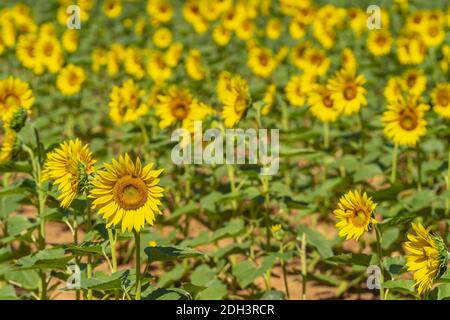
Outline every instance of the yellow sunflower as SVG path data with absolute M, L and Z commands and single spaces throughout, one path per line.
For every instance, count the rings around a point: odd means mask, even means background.
M 342 50 L 341 57 L 341 68 L 344 69 L 348 70 L 351 72 L 356 73 L 356 71 L 358 67 L 358 63 L 356 58 L 353 52 L 350 48 L 345 48 Z
M 427 78 L 423 71 L 418 69 L 408 69 L 403 75 L 405 90 L 411 95 L 419 96 L 425 91 L 427 82 Z
M 416 235 L 410 234 L 407 235 L 409 241 L 405 242 L 405 248 L 408 252 L 406 256 L 408 271 L 413 271 L 415 284 L 420 295 L 428 291 L 432 288 L 433 282 L 437 279 L 446 271 L 447 267 L 448 254 L 446 245 L 440 236 L 436 234 L 430 234 L 429 230 L 424 228 L 420 223 L 416 224 L 412 222 L 412 227 Z
M 323 85 L 319 85 L 309 92 L 308 97 L 308 103 L 310 106 L 310 110 L 312 114 L 323 122 L 335 122 L 340 114 L 339 110 L 331 96 L 331 92 Z
M 168 47 L 171 44 L 172 40 L 172 33 L 168 28 L 164 27 L 157 29 L 154 34 L 152 40 L 156 47 L 163 49 Z
M 369 34 L 367 42 L 367 46 L 370 52 L 375 56 L 382 56 L 386 55 L 390 52 L 392 43 L 392 38 L 388 30 L 377 30 L 369 33 Z
M 12 159 L 17 145 L 17 133 L 13 130 L 7 127 L 6 127 L 1 141 L 0 154 L 0 164 L 6 163 Z
M 78 139 L 62 142 L 57 148 L 47 154 L 47 158 L 44 164 L 42 175 L 42 180 L 49 180 L 56 184 L 60 194 L 58 197 L 61 207 L 67 208 L 78 194 L 84 193 L 88 185 L 89 179 L 95 170 L 93 166 L 96 161 L 94 160 L 87 144 L 84 144 Z
M 147 72 L 150 76 L 153 81 L 158 85 L 164 83 L 168 79 L 169 79 L 172 73 L 172 70 L 167 64 L 163 53 L 158 51 L 153 51 L 148 55 L 147 66 Z
M 364 75 L 360 75 L 356 76 L 356 73 L 351 70 L 341 69 L 343 70 L 337 72 L 335 76 L 329 80 L 327 87 L 332 93 L 331 96 L 342 113 L 346 115 L 350 115 L 359 111 L 361 106 L 367 106 L 366 94 L 367 92 L 363 86 L 365 82 L 365 78 Z
M 183 52 L 183 44 L 178 42 L 177 43 L 173 43 L 166 51 L 164 54 L 164 58 L 166 63 L 169 67 L 173 67 L 177 66 L 180 60 L 181 56 Z
M 437 113 L 442 117 L 448 119 L 450 119 L 450 84 L 448 83 L 442 83 L 437 85 L 435 89 L 432 92 L 431 96 L 433 104 L 433 110 Z
M 152 19 L 155 24 L 164 23 L 170 22 L 173 16 L 173 7 L 170 0 L 148 0 L 146 10 L 147 8 L 147 12 Z
M 126 230 L 131 231 L 135 230 L 138 232 L 144 227 L 146 220 L 149 225 L 153 225 L 156 214 L 162 214 L 159 208 L 164 189 L 159 186 L 159 177 L 164 169 L 152 170 L 153 163 L 143 166 L 138 157 L 134 163 L 126 153 L 125 156 L 119 156 L 118 160 L 113 159 L 111 164 L 104 163 L 104 169 L 98 170 L 95 177 L 92 181 L 92 188 L 89 195 L 93 199 L 92 206 L 107 221 L 107 228 L 120 224 L 123 233 Z
M 285 93 L 288 100 L 291 105 L 298 107 L 304 105 L 306 101 L 307 95 L 313 87 L 315 80 L 315 76 L 311 74 L 303 74 L 301 75 L 292 76 L 287 84 L 285 88 Z
M 202 64 L 201 57 L 201 53 L 199 50 L 195 49 L 191 49 L 188 54 L 186 58 L 186 71 L 190 78 L 197 81 L 202 80 L 205 76 L 205 70 Z
M 36 53 L 35 49 L 37 41 L 37 34 L 26 34 L 20 36 L 16 48 L 16 55 L 17 59 L 21 62 L 24 67 L 33 70 L 34 73 L 39 75 L 44 72 L 45 68 L 42 62 L 36 57 Z
M 316 48 L 307 48 L 304 53 L 303 58 L 299 60 L 299 67 L 306 73 L 311 73 L 320 76 L 324 75 L 328 70 L 330 66 L 331 62 L 324 50 Z
M 64 59 L 63 52 L 61 45 L 56 37 L 52 36 L 44 35 L 40 35 L 36 45 L 36 56 L 46 67 L 51 73 L 57 73 L 61 68 L 64 63 Z
M 138 86 L 133 80 L 129 79 L 123 83 L 121 87 L 117 86 L 114 86 L 110 94 L 110 98 L 109 107 L 110 111 L 109 113 L 110 117 L 115 123 L 120 124 L 132 122 L 136 120 L 147 113 L 148 109 L 148 105 L 142 100 L 143 93 Z
M 274 103 L 276 91 L 276 85 L 272 83 L 268 85 L 267 84 L 264 95 L 263 100 L 265 104 L 261 110 L 261 115 L 266 115 L 272 110 Z
M 413 96 L 407 98 L 401 97 L 396 101 L 391 103 L 387 106 L 387 110 L 383 113 L 382 120 L 385 135 L 399 145 L 415 146 L 421 137 L 425 135 L 427 130 L 426 127 L 427 123 L 425 119 L 425 113 L 429 108 L 429 106 L 423 103 L 417 98 Z
M 34 98 L 32 92 L 27 83 L 17 78 L 11 76 L 6 79 L 0 81 L 0 111 L 1 117 L 6 123 L 16 111 L 20 108 L 22 108 L 26 110 L 28 114 L 31 114 L 31 108 L 34 102 Z
M 357 190 L 353 191 L 350 191 L 340 198 L 337 209 L 333 212 L 338 221 L 336 226 L 339 230 L 339 236 L 346 237 L 347 240 L 352 239 L 358 240 L 364 232 L 368 231 L 371 226 L 377 223 L 373 213 L 377 205 L 365 192 L 362 194 Z
M 227 128 L 231 128 L 235 126 L 242 118 L 245 114 L 247 110 L 250 99 L 249 88 L 247 81 L 238 75 L 234 75 L 230 80 L 229 87 L 229 93 L 223 96 L 222 102 L 223 104 L 222 118 Z
M 405 87 L 404 82 L 402 78 L 397 76 L 396 76 L 389 78 L 389 79 L 384 89 L 384 96 L 387 101 L 387 102 L 392 103 L 397 101 L 402 95 L 404 91 Z
M 63 49 L 67 52 L 71 53 L 75 52 L 78 48 L 78 39 L 79 37 L 77 29 L 69 29 L 65 31 L 64 32 L 61 40 Z
M 222 24 L 218 24 L 214 29 L 212 34 L 214 42 L 218 45 L 223 47 L 227 45 L 230 41 L 233 33 Z
M 103 5 L 103 10 L 105 14 L 108 18 L 113 19 L 117 17 L 121 14 L 122 10 L 122 1 L 120 0 L 105 0 L 104 4 Z
M 267 38 L 272 39 L 270 40 L 275 40 L 279 38 L 283 30 L 283 26 L 281 20 L 277 18 L 272 18 L 267 22 L 266 29 L 266 34 Z
M 63 95 L 70 96 L 75 94 L 79 92 L 83 83 L 87 79 L 83 68 L 76 66 L 72 64 L 69 64 L 61 70 L 57 78 L 56 83 L 58 89 Z
M 273 55 L 272 51 L 270 49 L 257 46 L 249 50 L 248 55 L 248 66 L 253 73 L 258 76 L 265 78 L 269 77 L 275 69 L 277 65 L 277 62 Z

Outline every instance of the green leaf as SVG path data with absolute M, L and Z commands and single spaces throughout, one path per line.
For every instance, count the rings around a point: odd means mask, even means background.
M 155 247 L 148 247 L 144 250 L 147 255 L 149 262 L 162 261 L 167 261 L 181 259 L 189 258 L 202 255 L 203 253 L 194 249 L 184 247 L 172 246 L 159 246 Z
M 179 218 L 184 215 L 187 215 L 192 213 L 198 211 L 198 210 L 197 206 L 193 203 L 191 203 L 184 206 L 180 207 L 170 214 L 166 219 L 167 222 L 171 222 L 178 219 Z
M 389 229 L 388 229 L 383 232 L 381 244 L 382 249 L 386 250 L 398 239 L 400 232 L 398 228 L 391 228 Z
M 263 259 L 261 266 L 256 266 L 254 262 L 248 260 L 235 264 L 232 269 L 232 274 L 236 277 L 239 284 L 241 288 L 245 288 L 251 284 L 257 278 L 263 275 L 266 271 L 272 267 L 275 261 L 275 256 L 270 256 Z
M 217 283 L 210 286 L 198 293 L 197 298 L 197 299 L 202 300 L 220 300 L 224 298 L 226 296 L 227 292 L 227 286 L 222 283 Z
M 310 229 L 304 225 L 299 225 L 297 228 L 297 235 L 300 239 L 306 233 L 306 242 L 316 248 L 321 256 L 325 259 L 333 256 L 332 248 L 330 243 L 320 232 Z
M 15 290 L 13 286 L 8 285 L 4 287 L 1 287 L 0 290 L 0 300 L 18 300 Z
M 369 165 L 364 165 L 358 168 L 355 172 L 353 176 L 355 182 L 366 181 L 366 180 L 375 176 L 383 174 L 382 173 L 382 171 L 378 165 L 374 164 L 367 164 Z
M 414 281 L 412 280 L 389 280 L 384 282 L 383 286 L 386 290 L 387 289 L 398 291 L 404 293 L 411 294 L 415 294 L 414 287 Z
M 170 285 L 179 280 L 183 277 L 184 273 L 184 268 L 181 264 L 177 264 L 172 270 L 168 271 L 167 271 L 161 275 L 158 281 L 158 286 L 161 287 L 165 287 Z
M 129 278 L 132 273 L 128 270 L 125 270 L 116 272 L 111 275 L 107 274 L 103 272 L 96 272 L 92 278 L 82 278 L 80 286 L 81 289 L 86 289 L 101 290 L 105 291 L 110 290 L 119 289 L 123 287 L 128 287 L 131 281 Z
M 17 267 L 14 268 L 14 270 L 44 269 L 54 269 L 65 270 L 67 262 L 74 258 L 70 256 L 65 256 L 65 250 L 61 248 L 53 248 L 39 251 L 27 256 L 20 258 L 17 262 Z
M 162 288 L 148 288 L 148 289 L 141 293 L 144 300 L 185 300 L 189 299 L 189 293 L 184 290 L 175 288 L 170 288 L 166 289 Z
M 351 253 L 345 253 L 347 254 L 342 254 L 338 255 L 325 259 L 325 261 L 334 264 L 350 264 L 359 266 L 363 266 L 367 267 L 371 264 L 372 256 L 372 255 L 361 254 Z
M 10 271 L 5 273 L 5 279 L 8 281 L 12 281 L 19 284 L 22 288 L 29 290 L 34 290 L 38 288 L 40 278 L 38 273 L 34 270 L 26 270 L 22 271 Z
M 67 251 L 70 252 L 77 256 L 83 256 L 96 254 L 97 255 L 103 255 L 103 248 L 101 244 L 90 241 L 86 241 L 78 245 L 67 245 L 62 247 Z
M 446 300 L 450 299 L 450 283 L 443 283 L 438 286 L 438 299 L 441 300 Z

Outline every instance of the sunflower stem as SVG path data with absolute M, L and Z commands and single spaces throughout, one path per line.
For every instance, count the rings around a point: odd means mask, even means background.
M 329 122 L 324 122 L 323 125 L 324 144 L 324 148 L 327 149 L 329 148 L 330 144 L 330 133 Z
M 111 251 L 112 267 L 112 271 L 114 274 L 117 270 L 117 263 L 116 246 L 116 242 L 113 234 L 112 229 L 108 228 L 108 234 L 110 245 Z M 119 298 L 119 292 L 116 288 L 114 291 L 114 293 L 115 299 L 118 300 Z
M 91 211 L 89 201 L 87 197 L 86 196 L 87 210 L 86 208 L 87 213 L 86 217 L 87 221 L 86 220 L 89 233 L 92 229 L 92 222 Z M 87 277 L 88 279 L 92 278 L 93 272 L 92 259 L 92 255 L 88 255 L 87 258 Z M 93 293 L 92 289 L 88 289 L 87 296 L 87 300 L 92 300 L 93 294 Z
M 419 191 L 422 189 L 422 178 L 421 161 L 421 156 L 420 147 L 418 143 L 416 147 L 417 161 L 417 187 Z
M 391 184 L 394 184 L 396 180 L 397 165 L 398 159 L 398 150 L 399 148 L 398 143 L 395 143 L 394 148 L 393 154 L 392 167 L 390 180 Z
M 379 281 L 380 289 L 379 287 L 380 296 L 380 300 L 385 300 L 383 284 L 384 286 L 384 280 L 383 269 L 384 271 L 382 260 L 382 259 L 381 239 L 382 239 L 381 233 L 377 225 L 373 227 L 375 228 L 376 238 L 376 242 L 378 259 L 380 270 L 380 277 Z
M 141 285 L 140 264 L 140 253 L 141 249 L 140 242 L 140 233 L 136 231 L 134 231 L 135 241 L 136 266 L 135 264 L 136 271 L 136 289 L 135 300 L 141 300 Z
M 229 164 L 227 164 L 227 168 L 230 185 L 230 188 L 232 192 L 233 194 L 236 190 L 235 176 L 234 169 L 233 165 Z M 237 209 L 237 203 L 235 199 L 232 199 L 231 205 L 232 204 L 233 211 L 236 211 Z
M 300 253 L 301 265 L 302 286 L 302 294 L 301 296 L 302 300 L 306 300 L 307 295 L 306 294 L 307 287 L 306 286 L 307 271 L 306 252 L 306 248 L 307 238 L 306 233 L 303 233 L 301 243 Z

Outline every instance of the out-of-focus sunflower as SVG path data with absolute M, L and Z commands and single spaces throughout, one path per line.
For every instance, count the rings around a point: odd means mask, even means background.
M 339 236 L 346 237 L 347 240 L 352 239 L 358 240 L 364 232 L 368 231 L 371 225 L 378 223 L 374 217 L 373 213 L 377 205 L 365 192 L 361 194 L 359 190 L 354 191 L 350 191 L 340 198 L 337 209 L 333 212 L 338 221 L 335 226 L 339 229 Z
M 77 50 L 78 46 L 78 33 L 77 29 L 69 29 L 63 32 L 61 43 L 62 42 L 63 47 L 66 52 L 71 53 L 75 52 Z
M 183 44 L 179 42 L 175 42 L 177 43 L 174 43 L 168 48 L 164 54 L 164 57 L 165 61 L 169 67 L 173 67 L 177 66 L 179 62 L 183 52 Z
M 276 18 L 271 18 L 267 23 L 265 32 L 268 39 L 275 40 L 279 38 L 283 30 L 283 26 L 280 19 Z
M 148 110 L 148 105 L 142 100 L 143 92 L 133 80 L 129 79 L 122 84 L 122 86 L 114 86 L 110 94 L 110 100 L 109 105 L 110 111 L 109 113 L 110 117 L 115 123 L 120 124 L 136 121 L 140 117 L 146 114 Z
M 220 46 L 226 46 L 230 41 L 232 36 L 232 32 L 223 25 L 225 24 L 218 24 L 213 30 L 212 36 L 215 43 L 219 45 Z
M 170 22 L 173 16 L 173 7 L 170 0 L 148 0 L 146 10 L 147 8 L 147 12 L 152 19 L 155 24 L 166 23 Z
M 163 49 L 167 48 L 170 45 L 172 41 L 172 33 L 169 29 L 165 27 L 160 27 L 162 28 L 157 29 L 153 35 L 153 36 L 152 40 L 156 47 Z
M 199 50 L 195 49 L 191 49 L 188 54 L 186 58 L 186 71 L 190 78 L 197 81 L 202 80 L 205 76 L 205 72 L 201 59 L 201 53 Z
M 327 87 L 332 93 L 332 98 L 342 113 L 346 115 L 350 115 L 359 111 L 361 107 L 367 105 L 366 95 L 367 91 L 363 86 L 365 82 L 365 78 L 364 75 L 357 75 L 350 70 L 341 69 L 333 78 L 329 80 Z
M 216 91 L 220 101 L 224 101 L 225 97 L 231 94 L 231 82 L 232 75 L 230 72 L 226 71 L 222 71 L 219 75 L 217 83 Z
M 397 101 L 402 95 L 405 89 L 405 85 L 403 80 L 402 78 L 398 76 L 394 76 L 394 77 L 389 78 L 387 83 L 384 89 L 384 96 L 388 103 L 392 103 Z
M 344 69 L 349 70 L 349 72 L 357 73 L 356 72 L 356 71 L 358 67 L 358 63 L 356 58 L 353 52 L 350 48 L 345 48 L 342 50 L 341 57 L 341 68 Z
M 6 123 L 16 111 L 20 108 L 22 108 L 26 110 L 28 114 L 31 114 L 31 108 L 34 102 L 34 98 L 32 92 L 27 83 L 17 78 L 11 76 L 6 79 L 1 81 L 0 82 L 0 111 L 1 117 Z
M 35 74 L 39 75 L 43 73 L 45 69 L 44 64 L 36 56 L 36 51 L 35 49 L 37 41 L 37 34 L 26 34 L 20 36 L 16 48 L 16 57 L 22 64 L 25 67 L 32 70 Z
M 238 38 L 244 41 L 250 40 L 253 36 L 256 29 L 256 25 L 255 24 L 252 20 L 248 19 L 243 19 L 245 20 L 240 21 L 239 26 L 235 29 L 235 33 Z
M 294 39 L 302 39 L 306 34 L 307 29 L 308 25 L 302 20 L 296 17 L 292 18 L 289 24 L 289 32 L 290 36 Z
M 122 11 L 122 1 L 120 0 L 105 0 L 104 4 L 103 5 L 103 10 L 105 14 L 105 16 L 111 19 L 117 18 L 121 13 Z
M 370 52 L 375 56 L 382 56 L 386 55 L 390 52 L 392 43 L 392 38 L 388 30 L 377 30 L 375 31 L 371 31 L 369 34 L 367 42 L 367 46 Z
M 433 110 L 437 113 L 442 117 L 448 119 L 450 119 L 450 84 L 448 83 L 441 83 L 436 86 L 436 87 L 432 92 L 431 96 L 433 105 Z
M 58 197 L 61 207 L 66 208 L 70 205 L 73 200 L 77 195 L 85 192 L 89 182 L 90 177 L 94 171 L 94 165 L 96 161 L 94 160 L 87 144 L 84 144 L 78 139 L 62 142 L 58 148 L 48 153 L 42 172 L 42 179 L 52 181 L 57 187 L 60 194 Z
M 157 51 L 153 51 L 148 55 L 147 66 L 147 72 L 155 83 L 158 85 L 164 83 L 168 79 L 169 79 L 172 73 L 172 69 L 167 65 L 166 61 L 162 52 Z
M 388 138 L 392 139 L 396 143 L 400 145 L 415 146 L 421 137 L 425 135 L 427 130 L 426 128 L 427 122 L 425 119 L 425 113 L 429 108 L 429 106 L 421 102 L 417 97 L 411 96 L 406 98 L 401 97 L 396 101 L 391 102 L 387 107 L 387 110 L 383 113 L 382 120 L 384 127 L 384 132 Z
M 444 41 L 445 37 L 445 30 L 443 25 L 437 22 L 428 20 L 425 24 L 423 28 L 419 30 L 421 36 L 426 46 L 430 47 L 434 47 L 438 46 Z
M 255 75 L 265 78 L 269 77 L 275 69 L 277 65 L 277 62 L 272 53 L 270 49 L 257 46 L 249 50 L 248 55 L 248 66 Z
M 403 74 L 404 84 L 405 90 L 411 95 L 419 96 L 425 91 L 427 82 L 427 78 L 423 71 L 419 69 L 409 69 Z
M 73 95 L 79 92 L 83 83 L 87 79 L 83 68 L 76 66 L 72 64 L 69 64 L 60 71 L 57 78 L 56 83 L 57 87 L 62 94 L 68 96 Z
M 261 110 L 261 114 L 263 115 L 267 115 L 272 110 L 274 103 L 276 91 L 276 84 L 272 83 L 268 85 L 267 84 L 264 95 L 262 100 L 263 100 L 265 104 Z
M 125 54 L 125 70 L 128 74 L 132 75 L 135 79 L 139 80 L 143 78 L 145 74 L 145 70 L 144 68 L 143 61 L 141 53 L 139 49 L 135 47 L 130 47 L 126 49 Z
M 143 166 L 138 157 L 134 163 L 127 153 L 125 156 L 119 156 L 118 160 L 113 159 L 111 164 L 104 163 L 104 169 L 98 170 L 92 182 L 92 188 L 89 195 L 93 199 L 92 206 L 107 221 L 107 228 L 120 224 L 123 233 L 126 229 L 130 232 L 134 230 L 138 232 L 144 227 L 146 221 L 150 226 L 154 223 L 156 214 L 162 214 L 159 208 L 164 189 L 159 186 L 159 177 L 164 169 L 152 170 L 153 162 Z
M 36 58 L 44 64 L 48 70 L 52 73 L 56 73 L 60 70 L 64 63 L 64 58 L 62 48 L 60 42 L 54 36 L 41 35 L 38 40 L 35 48 L 36 52 Z
M 413 33 L 409 33 L 398 37 L 396 42 L 397 48 L 397 57 L 400 64 L 406 65 L 410 64 L 415 65 L 421 64 L 425 60 L 426 54 L 426 47 L 422 39 Z
M 229 84 L 229 93 L 223 96 L 221 100 L 223 104 L 222 118 L 227 128 L 231 128 L 235 126 L 242 118 L 245 114 L 247 110 L 250 99 L 249 88 L 247 81 L 237 74 L 231 77 Z
M 310 106 L 310 110 L 312 114 L 323 122 L 335 122 L 337 119 L 340 113 L 331 96 L 331 92 L 327 88 L 325 85 L 318 85 L 308 93 L 308 103 Z
M 306 73 L 317 74 L 315 75 L 321 76 L 325 74 L 328 70 L 330 66 L 331 62 L 327 56 L 325 51 L 321 49 L 315 48 L 307 48 L 304 53 L 303 58 L 299 60 L 299 65 L 302 70 Z
M 3 136 L 1 140 L 0 155 L 0 164 L 2 164 L 12 160 L 17 144 L 17 133 L 13 130 L 7 127 L 4 129 L 4 133 Z
M 419 295 L 421 295 L 431 289 L 434 281 L 444 274 L 447 268 L 448 255 L 446 245 L 440 236 L 436 234 L 430 234 L 429 230 L 424 228 L 420 223 L 416 224 L 412 222 L 412 227 L 416 235 L 410 234 L 407 235 L 409 241 L 405 242 L 405 248 L 408 252 L 406 256 L 408 271 L 414 271 L 414 279 Z
M 285 87 L 285 93 L 288 100 L 290 104 L 297 107 L 302 106 L 306 103 L 307 94 L 310 92 L 314 85 L 315 81 L 315 76 L 312 74 L 303 74 L 301 75 L 296 75 L 291 77 L 289 81 Z

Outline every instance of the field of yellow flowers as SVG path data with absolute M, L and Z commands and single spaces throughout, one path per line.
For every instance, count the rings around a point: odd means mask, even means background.
M 210 299 L 450 299 L 450 273 L 447 269 L 450 213 L 450 4 L 444 0 L 343 1 L 335 0 L 1 0 L 0 11 L 0 299 L 75 299 L 79 300 Z

